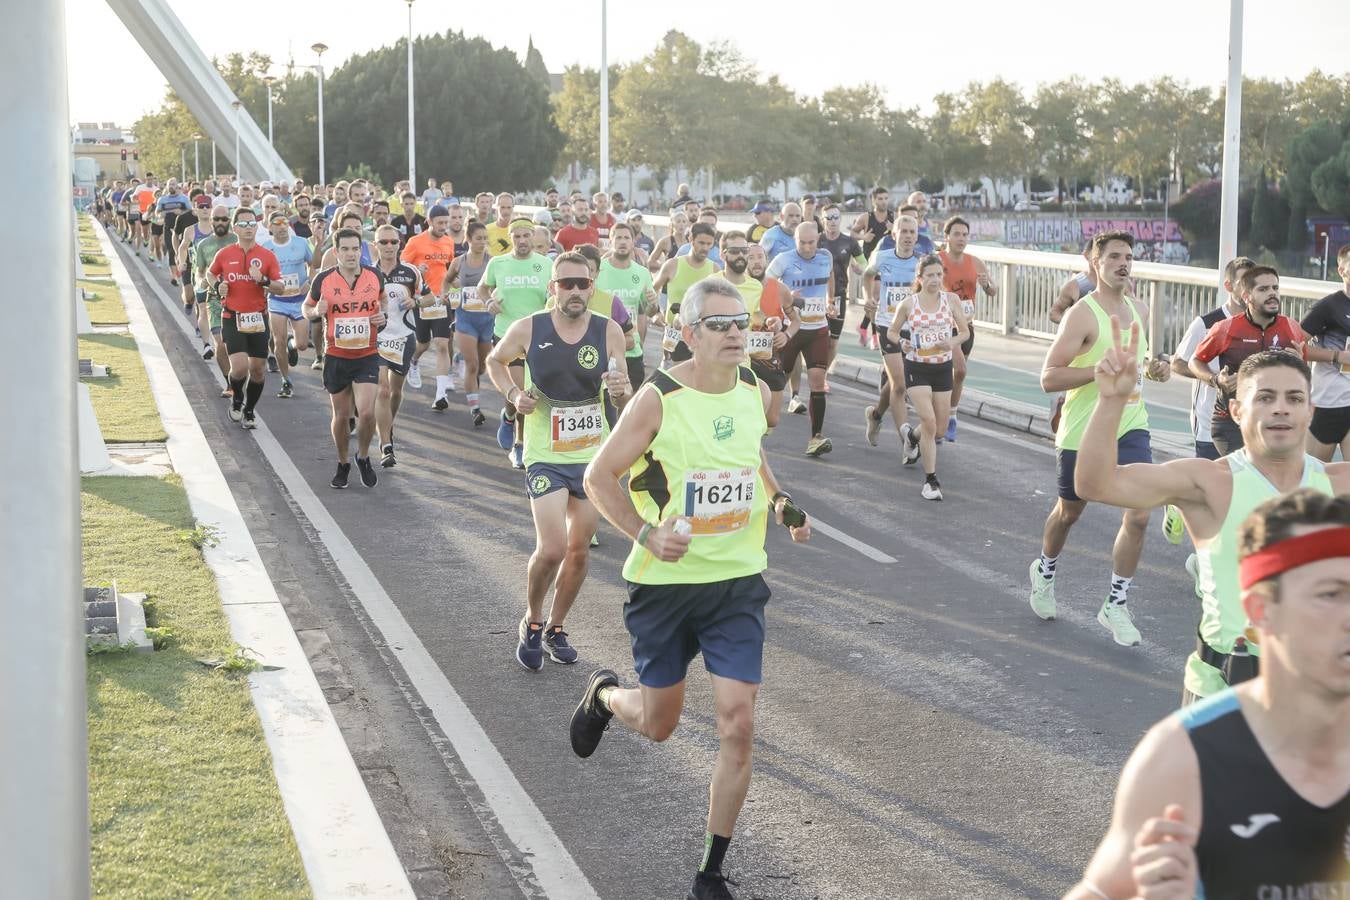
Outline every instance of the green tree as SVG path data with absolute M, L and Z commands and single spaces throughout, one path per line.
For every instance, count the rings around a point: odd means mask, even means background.
M 1273 251 L 1282 250 L 1286 243 L 1289 211 L 1288 206 L 1279 194 L 1269 189 L 1266 173 L 1263 167 L 1259 172 L 1252 203 L 1249 235 L 1252 246 Z
M 533 44 L 531 36 L 528 43 L 524 66 L 526 72 L 548 90 L 552 91 L 552 81 L 546 65 L 541 54 Z
M 1054 181 L 1057 197 L 1061 200 L 1071 178 L 1087 157 L 1087 149 L 1082 139 L 1085 128 L 1084 113 L 1089 95 L 1082 82 L 1077 77 L 1039 86 L 1027 109 L 1027 124 L 1031 133 L 1031 147 L 1038 165 Z
M 1035 163 L 1035 152 L 1026 123 L 1027 109 L 1020 88 L 999 77 L 986 84 L 971 84 L 965 89 L 969 112 L 958 124 L 982 149 L 982 174 L 996 180 L 1009 181 L 1029 178 Z

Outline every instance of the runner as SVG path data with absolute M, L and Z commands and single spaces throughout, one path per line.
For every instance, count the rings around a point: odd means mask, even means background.
M 390 223 L 399 231 L 401 241 L 405 244 L 411 238 L 427 229 L 427 218 L 417 211 L 417 196 L 410 190 L 406 190 L 401 195 L 401 213 L 393 218 Z M 461 212 L 461 230 L 462 228 L 462 210 Z
M 408 385 L 417 390 L 421 387 L 420 360 L 429 347 L 434 348 L 436 360 L 436 388 L 432 408 L 437 411 L 445 411 L 449 405 L 447 394 L 451 387 L 450 378 L 452 359 L 450 346 L 451 316 L 443 295 L 435 294 L 431 303 L 424 306 L 420 303 L 414 309 L 417 347 L 408 369 Z M 447 234 L 450 219 L 449 210 L 442 206 L 435 206 L 428 213 L 429 230 L 407 240 L 400 259 L 420 272 L 424 284 L 433 291 L 444 283 L 447 268 L 455 256 L 453 241 Z
M 883 370 L 879 387 L 878 403 L 864 408 L 866 439 L 871 446 L 877 446 L 882 418 L 889 408 L 898 434 L 902 439 L 902 453 L 906 455 L 910 452 L 906 435 L 905 376 L 903 351 L 900 345 L 889 340 L 888 332 L 900 304 L 911 294 L 918 275 L 917 265 L 920 257 L 915 254 L 914 245 L 917 238 L 917 221 L 911 216 L 899 216 L 894 221 L 894 247 L 888 250 L 877 248 L 872 255 L 863 277 L 865 315 L 872 320 L 882 358 Z
M 162 240 L 163 254 L 171 271 L 171 284 L 178 287 L 178 280 L 176 272 L 177 260 L 175 238 L 182 232 L 177 226 L 180 217 L 192 218 L 186 215 L 191 209 L 191 198 L 181 190 L 177 179 L 169 178 L 164 192 L 157 201 L 156 207 L 162 218 Z
M 766 411 L 766 424 L 770 431 L 777 426 L 781 413 L 781 398 L 787 380 L 777 354 L 797 332 L 800 322 L 796 307 L 789 304 L 787 317 L 780 298 L 787 293 L 776 279 L 765 280 L 766 254 L 760 245 L 750 243 L 746 235 L 738 230 L 722 234 L 723 254 L 728 264 L 723 277 L 738 290 L 751 318 L 749 331 L 746 336 L 749 365 L 753 374 L 770 390 L 770 405 Z
M 233 213 L 233 226 L 237 241 L 220 249 L 209 266 L 208 271 L 222 304 L 221 332 L 229 357 L 228 382 L 232 392 L 230 418 L 246 429 L 256 428 L 255 408 L 263 392 L 269 336 L 266 291 L 279 292 L 285 288 L 276 256 L 269 250 L 255 243 L 258 219 L 252 208 L 241 206 Z
M 466 230 L 466 212 L 463 206 L 456 202 L 446 206 L 449 216 L 449 223 L 445 232 L 454 243 L 455 255 L 459 256 L 467 252 L 469 239 Z
M 487 249 L 490 256 L 497 256 L 506 254 L 511 252 L 511 243 L 509 235 L 509 227 L 514 218 L 514 208 L 515 200 L 512 194 L 503 192 L 497 195 L 495 199 L 495 205 L 496 215 L 495 219 L 487 223 L 487 230 L 488 240 Z
M 565 251 L 570 251 L 580 244 L 587 243 L 598 245 L 600 239 L 598 231 L 592 223 L 588 201 L 583 197 L 578 196 L 572 200 L 572 211 L 573 221 L 559 230 L 555 238 Z
M 1241 431 L 1231 417 L 1230 406 L 1239 366 L 1248 356 L 1265 349 L 1293 348 L 1303 354 L 1306 336 L 1297 322 L 1280 314 L 1279 275 L 1274 268 L 1257 265 L 1244 271 L 1239 282 L 1239 295 L 1245 307 L 1245 313 L 1215 323 L 1195 350 L 1190 362 L 1193 376 L 1218 390 L 1211 418 L 1212 441 L 1221 456 L 1243 447 Z M 1211 372 L 1209 362 L 1218 359 L 1219 372 Z
M 862 247 L 854 236 L 841 230 L 842 208 L 831 200 L 821 207 L 821 218 L 824 223 L 824 229 L 819 240 L 820 246 L 831 255 L 834 267 L 834 288 L 835 314 L 828 319 L 830 333 L 829 364 L 832 364 L 837 354 L 838 343 L 844 326 L 850 273 L 862 274 L 867 268 L 867 257 L 863 255 Z
M 649 268 L 657 271 L 673 256 L 680 246 L 692 240 L 689 235 L 690 224 L 688 218 L 682 211 L 672 210 L 669 216 L 669 233 L 657 242 L 649 256 Z
M 312 253 L 311 276 L 317 273 L 320 267 L 319 262 L 324 254 L 322 248 L 331 244 L 328 232 L 328 221 L 321 211 L 313 211 L 310 217 L 311 237 L 309 241 Z M 324 323 L 320 320 L 312 320 L 310 324 L 310 343 L 315 349 L 315 358 L 311 365 L 311 370 L 322 370 L 324 354 Z
M 764 606 L 771 595 L 762 575 L 768 564 L 764 548 L 769 507 L 779 522 L 790 516 L 793 541 L 807 541 L 811 524 L 778 485 L 762 448 L 769 393 L 743 364 L 749 316 L 736 288 L 719 277 L 694 284 L 685 296 L 681 311 L 683 338 L 694 353 L 691 359 L 657 375 L 637 396 L 587 470 L 585 486 L 599 511 L 634 543 L 623 570 L 629 593 L 623 620 L 631 636 L 639 687 L 620 689 L 618 675 L 608 668 L 594 671 L 570 724 L 571 747 L 579 757 L 591 757 L 613 717 L 653 741 L 665 741 L 675 729 L 683 711 L 687 666 L 700 651 L 711 677 L 720 746 L 711 786 L 703 858 L 688 896 L 695 898 L 732 898 L 721 866 L 750 782 L 755 702 L 761 678 L 765 627 Z M 620 482 L 628 474 L 627 493 Z
M 683 296 L 692 285 L 718 273 L 718 267 L 708 256 L 717 236 L 715 229 L 705 223 L 697 223 L 690 228 L 691 253 L 685 257 L 677 256 L 666 260 L 654 280 L 654 291 L 667 294 L 662 347 L 665 363 L 680 362 L 689 358 L 690 350 L 683 342 L 677 321 Z
M 181 281 L 181 295 L 185 314 L 195 322 L 200 318 L 196 303 L 196 286 L 192 250 L 193 244 L 210 234 L 211 197 L 198 191 L 192 199 L 191 214 L 178 216 L 175 228 L 179 230 L 176 237 L 175 264 L 171 270 L 175 278 Z M 204 341 L 204 351 L 211 348 L 207 328 L 198 324 L 198 336 Z
M 814 222 L 804 221 L 794 227 L 795 248 L 771 257 L 765 276 L 779 280 L 786 289 L 793 305 L 799 304 L 800 327 L 777 354 L 784 370 L 791 369 L 799 353 L 805 360 L 810 391 L 809 403 L 810 433 L 805 452 L 807 456 L 818 457 L 832 450 L 832 443 L 823 433 L 826 404 L 826 369 L 829 363 L 829 329 L 827 318 L 835 313 L 833 260 L 829 253 L 818 249 L 818 233 Z M 785 221 L 791 221 L 785 205 Z M 772 230 L 764 238 L 769 241 Z
M 209 268 L 219 250 L 237 242 L 238 238 L 231 229 L 229 210 L 217 204 L 210 213 L 211 233 L 194 241 L 191 254 L 194 273 L 198 331 L 204 342 L 202 354 L 204 360 L 214 359 L 228 385 L 222 390 L 222 397 L 234 396 L 229 385 L 229 355 L 222 336 L 222 312 L 220 296 L 211 283 Z
M 1065 900 L 1146 897 L 1301 898 L 1344 897 L 1350 883 L 1350 683 L 1350 498 L 1300 490 L 1260 504 L 1242 524 L 1238 538 L 1243 609 L 1252 623 L 1253 638 L 1267 651 L 1256 679 L 1168 717 L 1149 730 L 1127 762 L 1120 779 L 1111 826 L 1079 882 Z
M 803 220 L 801 207 L 797 203 L 789 202 L 782 205 L 780 221 L 766 231 L 759 242 L 765 248 L 770 264 L 780 253 L 789 252 L 795 248 L 796 243 L 795 232 Z
M 645 380 L 643 350 L 649 319 L 644 313 L 656 305 L 658 298 L 650 271 L 634 261 L 634 228 L 630 222 L 615 224 L 610 230 L 610 255 L 601 262 L 596 282 L 596 290 L 608 292 L 622 302 L 636 328 L 634 344 L 625 354 L 626 369 L 630 385 L 641 385 Z
M 708 225 L 713 228 L 715 235 L 718 231 L 718 216 L 716 210 L 707 206 L 698 213 L 697 221 Z M 724 265 L 717 246 L 716 242 L 709 252 L 709 256 L 720 270 Z M 692 251 L 692 244 L 686 241 L 676 251 L 676 256 L 688 256 Z
M 758 201 L 752 210 L 755 220 L 746 233 L 748 243 L 759 243 L 765 233 L 774 225 L 776 208 L 773 204 L 767 201 Z
M 474 200 L 475 208 L 474 220 L 481 222 L 486 225 L 491 221 L 492 215 L 492 208 L 494 203 L 495 197 L 491 192 L 481 192 L 476 195 Z
M 334 234 L 338 265 L 321 271 L 315 278 L 303 307 L 307 318 L 325 321 L 326 349 L 322 383 L 329 394 L 332 411 L 330 429 L 337 452 L 337 470 L 329 485 L 336 489 L 347 488 L 351 464 L 348 459 L 351 416 L 357 417 L 357 467 L 364 487 L 375 487 L 378 479 L 368 451 L 376 429 L 375 404 L 380 377 L 377 332 L 386 322 L 382 275 L 375 269 L 360 263 L 362 239 L 359 230 L 343 228 Z
M 996 299 L 998 291 L 982 260 L 965 252 L 969 244 L 970 224 L 959 216 L 952 216 L 944 224 L 943 231 L 946 238 L 946 248 L 939 253 L 944 267 L 943 287 L 960 298 L 962 312 L 969 326 L 969 335 L 953 357 L 953 386 L 950 401 L 951 414 L 946 426 L 946 434 L 939 436 L 948 441 L 956 441 L 957 413 L 967 372 L 967 363 L 975 341 L 974 322 L 976 307 L 977 288 L 983 288 L 987 297 Z
M 591 198 L 594 210 L 590 218 L 590 226 L 596 230 L 599 239 L 594 243 L 602 250 L 607 250 L 610 245 L 610 231 L 618 221 L 611 212 L 611 205 L 610 196 L 602 191 L 593 194 Z
M 887 334 L 888 344 L 899 344 L 905 356 L 904 374 L 907 392 L 920 421 L 920 434 L 916 437 L 907 422 L 900 427 L 905 465 L 922 456 L 926 480 L 920 491 L 924 500 L 942 501 L 943 497 L 936 473 L 936 443 L 938 423 L 946 420 L 950 407 L 953 382 L 953 356 L 965 341 L 969 326 L 956 294 L 941 291 L 944 273 L 942 259 L 934 253 L 919 260 L 914 293 L 904 299 L 896 310 Z M 901 338 L 902 324 L 909 337 Z
M 531 244 L 534 225 L 529 219 L 520 218 L 511 223 L 512 254 L 491 258 L 479 283 L 479 297 L 486 290 L 489 301 L 488 312 L 495 316 L 494 329 L 494 343 L 499 342 L 513 323 L 543 310 L 546 304 L 552 263 L 545 257 L 533 252 Z M 499 446 L 507 452 L 513 468 L 524 469 L 523 423 L 515 406 L 506 397 L 496 437 Z M 524 389 L 524 356 L 506 361 L 515 386 Z
M 1237 294 L 1237 286 L 1244 271 L 1256 264 L 1247 257 L 1236 257 L 1224 267 L 1224 288 L 1227 298 L 1226 303 L 1195 318 L 1186 331 L 1171 360 L 1172 373 L 1193 380 L 1190 418 L 1194 442 L 1194 454 L 1197 458 L 1218 459 L 1220 454 L 1212 442 L 1211 417 L 1217 398 L 1214 388 L 1196 378 L 1190 368 L 1190 361 L 1199 345 L 1212 326 L 1223 319 L 1242 314 L 1246 308 Z M 1169 504 L 1165 509 L 1162 524 L 1163 535 L 1170 542 L 1176 544 L 1182 540 L 1185 531 L 1179 510 Z M 1219 366 L 1216 360 L 1209 360 L 1208 367 L 1212 373 L 1217 374 Z M 1187 560 L 1188 571 L 1194 566 L 1193 556 Z
M 1316 408 L 1310 428 L 1308 451 L 1323 462 L 1330 462 L 1338 446 L 1343 459 L 1350 459 L 1350 243 L 1339 248 L 1337 256 L 1338 270 L 1343 282 L 1343 288 L 1319 300 L 1301 322 L 1302 330 L 1316 342 L 1307 348 L 1307 357 L 1314 362 L 1312 399 Z
M 393 435 L 393 425 L 401 404 L 404 384 L 415 347 L 415 326 L 412 312 L 417 301 L 424 294 L 420 273 L 411 266 L 398 260 L 403 238 L 396 226 L 389 224 L 378 229 L 376 235 L 377 254 L 376 268 L 383 281 L 386 321 L 377 338 L 377 351 L 381 368 L 375 403 L 376 432 L 382 453 L 381 467 L 389 468 L 396 465 Z
M 527 612 L 519 624 L 516 660 L 527 669 L 541 670 L 545 651 L 555 663 L 575 663 L 578 654 L 569 642 L 564 623 L 587 573 L 590 543 L 599 519 L 582 483 L 586 464 L 594 457 L 610 430 L 603 409 L 602 391 L 619 404 L 624 403 L 630 390 L 623 364 L 623 336 L 617 323 L 588 309 L 594 283 L 585 257 L 567 252 L 554 261 L 549 289 L 556 302 L 554 308 L 517 319 L 488 356 L 488 372 L 493 382 L 524 419 L 524 453 L 527 487 L 536 533 L 536 546 L 527 568 Z M 524 388 L 518 385 L 508 366 L 522 356 L 525 360 Z M 544 600 L 551 584 L 554 597 L 546 620 L 544 616 Z
M 299 352 L 308 348 L 309 326 L 301 309 L 308 286 L 310 269 L 313 257 L 308 242 L 292 235 L 289 220 L 284 211 L 279 209 L 271 215 L 269 223 L 271 235 L 260 244 L 273 253 L 278 262 L 284 287 L 280 291 L 269 293 L 268 306 L 273 347 L 282 379 L 282 384 L 277 396 L 281 398 L 291 398 L 293 386 L 289 376 L 292 368 L 299 364 Z
M 644 223 L 643 213 L 637 207 L 628 210 L 623 220 L 633 228 L 634 240 L 634 248 L 633 255 L 640 264 L 646 267 L 655 248 L 655 241 L 643 231 Z
M 1082 254 L 1086 262 L 1085 269 L 1069 278 L 1061 287 L 1057 297 L 1049 312 L 1050 321 L 1058 326 L 1064 316 L 1077 300 L 1096 289 L 1097 279 L 1092 257 L 1093 249 L 1093 241 L 1089 238 L 1085 243 Z
M 468 252 L 454 259 L 447 270 L 443 290 L 449 306 L 455 310 L 455 342 L 457 351 L 465 361 L 463 388 L 474 428 L 481 427 L 487 419 L 480 409 L 479 388 L 480 380 L 486 369 L 486 360 L 494 341 L 494 317 L 487 309 L 487 300 L 479 295 L 479 284 L 491 258 L 487 253 L 487 226 L 475 221 L 467 228 Z
M 1040 556 L 1029 565 L 1031 608 L 1042 619 L 1055 619 L 1054 581 L 1058 559 L 1070 532 L 1088 503 L 1075 492 L 1074 469 L 1098 390 L 1092 376 L 1099 361 L 1112 346 L 1110 317 L 1129 318 L 1146 334 L 1148 307 L 1126 293 L 1133 260 L 1134 237 L 1123 231 L 1105 231 L 1093 236 L 1097 289 L 1069 310 L 1046 357 L 1040 381 L 1044 390 L 1068 392 L 1056 438 L 1058 481 L 1058 500 L 1045 522 Z M 1097 615 L 1097 622 L 1109 630 L 1117 645 L 1137 646 L 1142 640 L 1127 608 L 1127 595 L 1142 552 L 1150 507 L 1126 509 L 1112 551 L 1113 567 L 1108 594 Z M 1138 355 L 1139 382 L 1127 398 L 1126 410 L 1115 433 L 1119 456 L 1127 464 L 1152 462 L 1147 412 L 1142 395 L 1142 378 L 1165 382 L 1170 376 L 1170 365 L 1161 359 L 1149 360 L 1146 340 L 1130 346 Z

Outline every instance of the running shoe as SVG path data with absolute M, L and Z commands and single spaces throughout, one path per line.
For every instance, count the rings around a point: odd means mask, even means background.
M 202 356 L 203 360 L 209 360 L 213 359 L 215 354 L 212 346 L 206 343 L 203 347 Z
M 237 423 L 242 421 L 243 413 L 242 405 L 232 405 L 229 412 L 229 416 L 232 421 Z
M 726 876 L 719 872 L 698 872 L 685 900 L 735 900 L 735 896 L 726 885 L 736 883 L 730 881 Z
M 436 411 L 445 411 L 448 407 L 448 401 L 445 395 L 443 394 L 436 397 L 431 407 Z
M 924 483 L 921 489 L 921 495 L 923 499 L 934 501 L 942 501 L 943 497 L 939 483 L 935 479 Z
M 345 489 L 348 485 L 348 479 L 351 466 L 350 463 L 338 463 L 336 472 L 330 482 L 330 486 L 336 489 Z
M 569 731 L 572 749 L 579 758 L 587 758 L 594 753 L 614 714 L 598 703 L 597 695 L 601 688 L 608 686 L 617 686 L 619 682 L 617 674 L 611 669 L 598 669 L 591 673 L 584 694 L 571 719 Z
M 879 434 L 881 426 L 881 419 L 875 415 L 876 405 L 869 405 L 864 409 L 866 430 L 866 438 L 869 444 L 874 447 L 878 445 Z
M 807 411 L 807 405 L 795 394 L 791 396 L 786 408 L 788 413 L 797 414 L 805 414 Z
M 281 386 L 276 396 L 279 398 L 291 398 L 293 395 L 293 387 L 292 382 L 288 379 L 283 379 Z
M 324 358 L 323 354 L 317 354 L 315 359 L 312 363 L 310 367 L 313 370 L 322 370 L 324 366 Z
M 1199 596 L 1200 592 L 1199 586 L 1200 576 L 1198 564 L 1198 557 L 1196 553 L 1190 553 L 1187 558 L 1184 565 L 1186 572 L 1190 575 L 1195 588 L 1196 595 Z
M 222 398 L 233 398 L 233 391 L 230 387 L 226 386 L 222 390 L 219 396 Z
M 279 373 L 279 365 L 275 356 L 269 355 L 267 358 L 267 367 L 269 373 Z
M 510 450 L 514 443 L 515 439 L 515 423 L 513 418 L 508 418 L 503 408 L 501 415 L 501 420 L 496 435 L 496 439 L 499 446 L 504 450 Z
M 832 450 L 832 442 L 827 438 L 820 435 L 816 435 L 809 440 L 806 449 L 806 455 L 817 458 Z
M 521 470 L 525 468 L 523 460 L 523 444 L 514 444 L 512 451 L 508 454 L 514 469 Z
M 911 465 L 920 459 L 921 452 L 918 440 L 913 428 L 908 422 L 901 426 L 900 433 L 902 443 L 903 465 Z
M 175 286 L 175 287 L 179 286 L 179 282 L 178 282 L 177 278 L 171 278 L 171 286 Z
M 381 466 L 385 468 L 393 468 L 396 464 L 396 460 L 394 452 L 394 447 L 392 443 L 388 443 L 382 446 L 382 453 Z
M 256 429 L 257 425 L 255 414 L 253 411 L 244 411 L 242 417 L 241 428 L 248 430 L 252 430 Z
M 553 662 L 561 664 L 571 664 L 576 662 L 578 655 L 576 649 L 570 645 L 566 633 L 561 625 L 555 625 L 548 628 L 544 633 L 543 638 L 549 657 Z
M 475 428 L 481 427 L 487 419 L 480 409 L 476 409 L 471 410 L 472 421 Z
M 957 420 L 955 416 L 951 416 L 949 420 L 946 431 L 944 436 L 946 441 L 955 443 L 957 431 Z
M 418 362 L 413 362 L 409 364 L 405 380 L 406 385 L 414 389 L 420 389 L 422 386 L 422 379 Z
M 1140 633 L 1134 624 L 1130 613 L 1125 604 L 1113 604 L 1107 599 L 1096 617 L 1099 624 L 1111 631 L 1114 641 L 1118 644 L 1124 646 L 1137 646 L 1142 642 Z
M 358 454 L 355 458 L 363 485 L 368 488 L 372 488 L 376 486 L 377 482 L 377 475 L 370 457 L 360 457 Z
M 1166 505 L 1161 525 L 1163 534 L 1167 541 L 1173 544 L 1180 544 L 1185 534 L 1185 527 L 1179 509 L 1173 505 Z
M 518 628 L 518 634 L 519 640 L 516 655 L 517 661 L 525 668 L 536 671 L 542 668 L 544 651 L 542 645 L 543 623 L 530 623 L 523 617 Z
M 287 356 L 289 366 L 294 367 L 298 365 L 299 357 L 299 353 L 294 341 L 294 337 L 290 336 L 287 340 Z
M 1039 557 L 1032 561 L 1029 571 L 1029 577 L 1031 585 L 1030 603 L 1031 607 L 1037 616 L 1044 620 L 1053 620 L 1056 616 L 1056 604 L 1054 590 L 1054 578 L 1046 579 L 1041 575 L 1040 561 Z

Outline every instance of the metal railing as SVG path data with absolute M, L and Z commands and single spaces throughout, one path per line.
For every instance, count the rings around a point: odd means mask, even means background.
M 1053 340 L 1056 326 L 1050 321 L 1049 313 L 1066 279 L 1084 269 L 1084 258 L 1079 255 L 1033 251 L 985 245 L 971 245 L 969 252 L 984 262 L 999 290 L 995 299 L 978 290 L 974 325 L 988 330 L 1043 341 Z M 1172 353 L 1193 320 L 1222 303 L 1222 279 L 1219 270 L 1146 262 L 1134 262 L 1132 276 L 1138 298 L 1146 302 L 1150 308 L 1149 345 L 1156 352 Z M 1338 282 L 1284 277 L 1279 281 L 1284 315 L 1301 320 L 1315 301 L 1342 288 Z M 669 217 L 644 214 L 644 232 L 655 240 L 665 236 L 669 227 Z M 745 230 L 745 223 L 719 223 L 719 231 Z M 859 298 L 858 279 L 851 278 L 849 298 Z M 540 207 L 518 207 L 518 211 L 532 213 Z

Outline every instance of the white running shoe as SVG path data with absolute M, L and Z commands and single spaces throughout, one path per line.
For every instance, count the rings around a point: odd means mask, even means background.
M 414 362 L 409 365 L 407 374 L 405 380 L 406 385 L 414 389 L 421 389 L 422 385 L 422 379 L 418 362 Z
M 921 454 L 921 449 L 917 440 L 912 440 L 913 428 L 910 424 L 906 423 L 901 426 L 900 435 L 902 442 L 903 463 L 910 466 L 919 459 Z
M 864 409 L 866 428 L 866 438 L 869 444 L 874 447 L 878 445 L 878 441 L 881 424 L 881 418 L 873 416 L 876 408 L 874 405 L 869 405 Z
M 940 487 L 937 483 L 925 481 L 921 489 L 921 495 L 925 500 L 942 501 L 943 497 Z
M 1124 646 L 1138 646 L 1141 642 L 1141 634 L 1132 621 L 1132 617 L 1125 604 L 1113 604 L 1107 599 L 1096 617 L 1099 624 L 1111 631 L 1114 641 L 1118 644 Z
M 1031 585 L 1030 604 L 1036 615 L 1043 620 L 1053 620 L 1056 616 L 1056 603 L 1054 591 L 1054 578 L 1047 579 L 1041 576 L 1039 557 L 1032 561 L 1029 571 L 1029 577 Z

